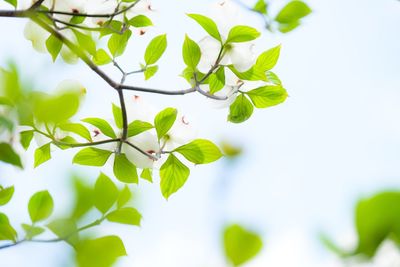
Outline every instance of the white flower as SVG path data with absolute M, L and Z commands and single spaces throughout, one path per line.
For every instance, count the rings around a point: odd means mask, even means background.
M 32 21 L 31 20 L 27 22 L 27 23 L 24 30 L 24 34 L 25 38 L 31 41 L 32 43 L 33 48 L 39 52 L 44 53 L 48 52 L 47 51 L 46 46 L 46 41 L 50 34 L 42 28 Z
M 177 117 L 173 125 L 167 134 L 167 138 L 165 141 L 164 148 L 167 150 L 172 150 L 180 146 L 188 143 L 193 140 L 194 140 L 197 135 L 197 130 L 193 127 L 192 123 L 189 118 L 185 115 L 180 114 L 178 113 Z
M 156 109 L 140 96 L 135 95 L 128 101 L 126 101 L 126 108 L 127 112 L 128 120 L 129 121 L 139 120 L 152 123 L 157 113 Z
M 157 137 L 152 131 L 147 131 L 135 136 L 128 138 L 128 141 L 132 144 L 138 147 L 143 151 L 156 156 L 160 151 L 160 147 L 158 142 Z M 153 166 L 155 161 L 156 160 L 146 155 L 145 155 L 136 149 L 131 147 L 127 144 L 123 144 L 122 152 L 125 153 L 127 158 L 139 168 L 143 169 L 146 168 L 153 168 Z

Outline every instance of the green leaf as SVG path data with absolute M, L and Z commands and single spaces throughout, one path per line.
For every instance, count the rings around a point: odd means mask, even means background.
M 101 173 L 98 178 L 95 185 L 94 194 L 94 204 L 96 208 L 104 214 L 113 206 L 117 199 L 119 193 L 117 188 L 110 178 L 105 175 L 106 174 Z
M 121 208 L 129 202 L 132 197 L 132 194 L 128 186 L 126 184 L 125 186 L 120 193 L 117 202 L 117 206 L 119 210 Z
M 288 3 L 278 14 L 275 19 L 277 22 L 287 24 L 291 24 L 310 14 L 311 13 L 311 9 L 304 2 L 295 0 Z
M 266 15 L 267 13 L 267 2 L 266 4 L 265 0 L 258 0 L 255 5 L 254 4 L 253 10 L 259 13 Z
M 19 155 L 15 153 L 15 152 L 11 146 L 7 143 L 0 143 L 0 161 L 11 164 L 18 167 L 23 168 Z
M 397 243 L 400 238 L 400 192 L 393 192 L 383 192 L 369 198 L 363 199 L 357 204 L 355 212 L 355 222 L 358 238 L 358 245 L 354 254 L 361 254 L 370 258 L 374 256 L 377 250 L 384 240 L 391 239 Z
M 10 225 L 8 217 L 3 213 L 0 212 L 0 240 L 10 240 L 16 243 L 17 233 L 14 228 Z
M 58 219 L 49 223 L 47 226 L 57 237 L 63 240 L 64 240 L 71 245 L 74 246 L 79 242 L 79 238 L 78 229 L 75 221 L 71 219 Z
M 196 69 L 201 57 L 201 53 L 200 48 L 196 42 L 195 42 L 186 35 L 182 50 L 183 58 L 185 63 L 189 68 Z
M 55 61 L 61 50 L 63 43 L 58 38 L 53 35 L 50 35 L 46 41 L 46 47 L 49 53 L 51 54 L 53 61 Z
M 146 64 L 146 65 L 150 65 L 154 64 L 158 61 L 165 51 L 167 46 L 167 41 L 166 34 L 164 34 L 158 36 L 151 40 L 151 41 L 147 47 L 145 53 L 144 57 Z
M 123 127 L 123 121 L 122 112 L 121 108 L 117 106 L 114 104 L 112 104 L 112 109 L 114 120 L 118 128 L 122 129 Z
M 189 143 L 179 147 L 173 150 L 181 154 L 188 160 L 196 164 L 204 164 L 213 162 L 217 160 L 223 156 L 219 148 L 215 144 L 208 140 L 202 139 L 197 139 Z
M 210 93 L 213 94 L 214 94 L 222 89 L 225 85 L 225 71 L 224 67 L 220 67 L 216 72 L 211 74 L 209 77 L 209 81 Z
M 158 70 L 158 66 L 156 65 L 152 65 L 154 66 L 147 66 L 144 71 L 145 80 L 147 80 L 154 76 Z
M 61 130 L 74 133 L 82 137 L 90 142 L 92 141 L 91 135 L 88 129 L 82 125 L 78 123 L 63 123 L 58 126 Z
M 79 243 L 76 247 L 76 254 L 77 262 L 79 267 L 108 267 L 113 266 L 117 259 L 122 256 L 126 256 L 126 251 L 123 243 L 118 236 L 107 236 L 99 238 L 90 240 L 85 240 Z
M 11 199 L 14 193 L 14 186 L 9 187 L 5 188 L 2 188 L 0 185 L 0 206 L 2 206 L 8 203 Z
M 52 143 L 48 143 L 36 149 L 34 155 L 34 166 L 35 168 L 51 159 L 50 144 Z
M 231 263 L 235 266 L 239 266 L 247 262 L 256 256 L 260 251 L 262 247 L 262 241 L 260 237 L 256 233 L 249 231 L 245 229 L 239 225 L 231 225 L 225 229 L 224 234 L 224 244 L 225 252 L 226 256 Z
M 276 85 L 282 85 L 282 83 L 278 76 L 276 74 L 271 71 L 267 71 L 266 74 L 268 81 Z
M 28 206 L 28 209 L 30 217 L 33 223 L 47 219 L 52 213 L 54 204 L 53 205 L 53 200 L 51 196 L 47 190 L 45 191 L 41 191 L 36 193 L 30 198 Z
M 10 4 L 16 8 L 17 8 L 17 0 L 3 0 L 6 2 Z
M 87 17 L 81 16 L 72 16 L 71 20 L 70 18 L 70 23 L 75 24 L 80 24 L 84 22 L 86 18 Z
M 151 129 L 155 127 L 150 123 L 144 121 L 136 120 L 134 121 L 128 125 L 128 137 L 130 137 L 134 136 Z
M 75 200 L 74 207 L 72 211 L 72 213 L 70 217 L 74 219 L 79 219 L 84 215 L 93 207 L 94 207 L 94 192 L 93 188 L 85 183 L 86 179 L 78 177 L 74 177 L 74 184 L 73 191 L 75 194 L 74 198 Z
M 174 108 L 167 108 L 157 114 L 154 120 L 154 124 L 157 133 L 158 139 L 161 139 L 170 129 L 173 125 L 176 119 L 177 115 L 177 110 Z
M 295 21 L 291 23 L 280 23 L 278 29 L 280 32 L 285 33 L 289 32 L 293 30 L 299 26 L 300 25 L 300 21 Z
M 0 105 L 4 105 L 12 107 L 13 105 L 14 107 L 13 101 L 9 99 L 6 97 L 0 96 Z
M 126 207 L 128 208 L 121 208 L 112 212 L 107 215 L 107 220 L 111 222 L 114 222 L 124 224 L 140 226 L 141 217 L 142 217 L 140 213 L 135 209 L 131 207 Z
M 125 154 L 117 154 L 116 153 L 113 167 L 113 171 L 116 178 L 120 181 L 126 183 L 138 183 L 138 176 L 136 166 L 128 160 Z
M 272 69 L 276 64 L 279 58 L 281 45 L 279 45 L 266 51 L 261 54 L 260 55 L 257 59 L 256 63 L 256 67 L 264 72 L 265 72 Z
M 34 132 L 33 130 L 30 130 L 26 131 L 20 132 L 20 142 L 23 148 L 26 150 L 28 149 L 33 138 Z
M 215 22 L 211 19 L 203 15 L 197 14 L 188 14 L 188 16 L 196 21 L 208 34 L 217 40 L 220 41 L 222 40 L 217 26 Z
M 41 227 L 25 224 L 23 224 L 21 225 L 25 232 L 25 237 L 27 240 L 31 240 L 32 238 L 41 234 L 46 230 Z
M 174 193 L 178 191 L 186 182 L 189 176 L 190 172 L 189 168 L 182 163 L 179 159 L 172 154 L 171 153 L 165 163 L 161 166 L 160 171 L 160 176 L 161 180 L 160 185 L 163 196 L 167 199 Z
M 138 27 L 138 28 L 151 26 L 153 25 L 152 21 L 146 16 L 144 15 L 138 15 L 132 18 L 128 21 L 128 24 L 134 27 Z
M 145 180 L 149 181 L 151 183 L 153 182 L 152 177 L 152 170 L 150 169 L 143 169 L 141 174 L 140 177 Z
M 260 32 L 259 32 L 254 28 L 247 26 L 239 25 L 234 27 L 230 30 L 226 43 L 239 42 L 246 42 L 251 41 L 259 37 L 260 36 Z
M 283 87 L 279 86 L 264 86 L 252 90 L 245 93 L 249 96 L 255 107 L 260 108 L 265 108 L 277 105 L 284 102 L 286 99 L 288 95 L 286 91 Z
M 83 119 L 82 121 L 90 124 L 97 128 L 105 135 L 111 138 L 116 138 L 116 135 L 113 129 L 108 122 L 103 119 L 99 118 L 85 118 L 87 119 Z
M 249 69 L 244 72 L 239 72 L 239 71 L 235 69 L 233 65 L 229 65 L 228 67 L 238 78 L 242 80 L 257 81 L 267 81 L 267 77 L 266 76 L 265 71 L 264 71 L 256 66 L 253 66 Z
M 112 153 L 111 151 L 104 150 L 92 147 L 88 147 L 81 150 L 75 155 L 72 162 L 80 165 L 95 166 L 102 166 L 105 164 Z
M 104 49 L 99 49 L 93 57 L 93 62 L 97 65 L 104 65 L 108 64 L 112 62 L 112 59 Z
M 110 38 L 108 42 L 108 47 L 111 54 L 114 58 L 119 56 L 122 55 L 125 50 L 132 33 L 130 30 L 126 30 L 125 32 L 121 34 L 117 33 L 113 33 Z
M 96 44 L 93 40 L 91 36 L 89 34 L 85 34 L 77 30 L 73 30 L 74 33 L 77 39 L 77 41 L 79 45 L 79 47 L 85 50 L 90 54 L 94 56 L 95 56 L 97 52 L 96 49 Z
M 245 121 L 250 118 L 253 112 L 253 107 L 252 103 L 248 100 L 246 96 L 242 94 L 240 94 L 236 99 L 230 106 L 230 112 L 228 116 L 228 121 L 235 123 L 240 123 Z

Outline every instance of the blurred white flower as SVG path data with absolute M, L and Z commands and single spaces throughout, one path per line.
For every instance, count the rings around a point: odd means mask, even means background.
M 31 20 L 29 20 L 26 25 L 24 29 L 24 34 L 25 38 L 31 41 L 32 43 L 33 48 L 37 51 L 42 53 L 46 53 L 47 52 L 46 45 L 46 41 L 50 34 Z

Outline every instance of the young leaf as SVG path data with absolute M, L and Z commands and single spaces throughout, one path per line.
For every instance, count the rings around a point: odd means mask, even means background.
M 116 135 L 113 129 L 108 122 L 103 119 L 99 118 L 85 118 L 87 119 L 83 119 L 82 121 L 90 124 L 97 128 L 105 135 L 111 138 L 116 138 Z
M 64 240 L 73 246 L 77 244 L 79 240 L 79 236 L 77 230 L 77 226 L 75 221 L 71 219 L 58 219 L 49 223 L 47 226 L 57 237 Z
M 138 120 L 136 120 L 134 121 L 128 125 L 128 137 L 131 137 L 139 134 L 143 132 L 151 129 L 155 127 L 150 123 Z
M 266 15 L 267 13 L 267 2 L 266 4 L 265 0 L 258 0 L 255 5 L 254 4 L 253 10 L 259 13 Z
M 14 193 L 14 186 L 9 187 L 5 188 L 2 188 L 0 185 L 0 206 L 2 206 L 8 203 L 11 199 Z
M 32 139 L 33 139 L 34 132 L 33 130 L 30 130 L 26 131 L 20 132 L 20 142 L 24 149 L 27 150 L 29 147 Z
M 34 159 L 34 166 L 35 168 L 47 161 L 50 160 L 51 157 L 50 146 L 51 143 L 47 143 L 49 144 L 46 144 L 41 147 L 40 147 L 35 150 Z
M 121 208 L 129 202 L 132 197 L 132 194 L 127 185 L 125 185 L 125 186 L 120 193 L 117 202 L 117 206 L 119 210 Z
M 229 65 L 228 67 L 238 78 L 242 80 L 257 81 L 267 81 L 267 78 L 265 72 L 261 69 L 256 66 L 253 66 L 249 69 L 244 72 L 239 72 L 239 71 L 235 69 L 233 65 Z
M 227 38 L 226 43 L 239 42 L 246 42 L 251 41 L 259 37 L 260 36 L 260 32 L 253 28 L 248 26 L 239 25 L 232 28 L 229 33 Z
M 41 191 L 36 193 L 30 198 L 28 206 L 28 209 L 31 220 L 33 223 L 47 219 L 52 213 L 54 204 L 53 205 L 53 200 L 51 196 L 48 191 Z
M 178 191 L 185 183 L 189 176 L 190 172 L 189 168 L 182 163 L 179 159 L 172 154 L 171 153 L 165 163 L 161 166 L 160 171 L 160 176 L 161 180 L 160 185 L 163 196 L 167 199 L 174 193 Z
M 138 28 L 151 26 L 153 25 L 152 21 L 146 16 L 144 15 L 138 15 L 132 18 L 128 21 L 128 24 L 134 27 L 138 27 Z
M 155 75 L 158 70 L 158 66 L 156 65 L 152 65 L 154 66 L 147 66 L 144 71 L 145 80 L 147 80 L 151 78 L 151 77 Z
M 140 226 L 141 217 L 142 217 L 140 213 L 135 209 L 131 207 L 127 207 L 125 208 L 121 208 L 116 210 L 112 212 L 107 215 L 107 220 L 111 222 L 114 222 L 124 224 Z
M 183 58 L 185 63 L 188 67 L 192 69 L 196 69 L 201 57 L 201 53 L 200 48 L 197 43 L 192 40 L 186 35 L 182 50 Z
M 250 118 L 253 112 L 253 107 L 252 103 L 248 100 L 246 96 L 242 94 L 240 94 L 236 99 L 230 106 L 230 112 L 228 116 L 228 121 L 235 123 L 240 123 L 245 121 Z
M 112 153 L 111 151 L 104 150 L 92 147 L 88 147 L 81 150 L 75 155 L 72 162 L 80 165 L 95 166 L 102 166 L 105 164 Z
M 157 133 L 158 139 L 161 139 L 170 129 L 173 125 L 176 119 L 177 115 L 177 110 L 174 108 L 167 108 L 157 114 L 154 120 L 154 124 Z
M 138 176 L 136 166 L 128 160 L 125 154 L 117 154 L 116 153 L 113 167 L 113 171 L 116 178 L 122 182 L 127 183 L 138 183 Z
M 223 156 L 219 148 L 215 144 L 208 140 L 202 139 L 197 139 L 189 143 L 179 147 L 173 150 L 181 154 L 188 160 L 196 164 L 204 164 L 213 162 L 217 160 Z
M 61 130 L 74 133 L 82 137 L 90 142 L 92 141 L 91 135 L 88 129 L 82 125 L 78 123 L 63 123 L 58 126 Z
M 96 182 L 94 192 L 94 204 L 97 209 L 104 214 L 113 206 L 117 199 L 119 193 L 117 188 L 110 178 L 105 175 L 106 174 L 101 173 Z
M 13 8 L 17 8 L 17 0 L 3 0 L 6 2 L 12 5 L 13 6 L 15 7 Z
M 216 72 L 211 74 L 209 77 L 209 81 L 210 93 L 213 94 L 214 94 L 222 89 L 225 85 L 225 72 L 224 67 L 220 67 Z
M 112 61 L 111 57 L 108 54 L 104 49 L 99 49 L 93 57 L 93 62 L 97 65 L 105 65 L 111 63 Z
M 123 34 L 115 33 L 112 34 L 108 42 L 108 47 L 111 54 L 114 58 L 119 56 L 122 55 L 125 50 L 132 33 L 130 30 L 126 30 Z
M 28 240 L 32 239 L 32 238 L 41 234 L 46 230 L 41 227 L 25 224 L 23 224 L 21 225 L 25 232 L 25 238 Z
M 295 22 L 297 22 L 302 18 L 310 14 L 311 10 L 308 6 L 308 5 L 301 1 L 295 0 L 290 2 L 278 13 L 278 14 L 275 19 L 277 22 L 285 24 L 291 24 Z
M 92 38 L 89 34 L 85 34 L 77 30 L 73 30 L 74 33 L 77 39 L 77 41 L 80 47 L 89 52 L 89 54 L 93 55 L 94 57 L 96 54 L 96 45 Z
M 265 108 L 277 105 L 285 101 L 287 97 L 288 96 L 286 91 L 283 87 L 279 86 L 266 86 L 255 89 L 245 93 L 249 96 L 255 107 L 260 108 Z
M 0 143 L 0 161 L 2 161 L 13 165 L 18 167 L 23 168 L 21 161 L 21 160 L 18 154 L 16 154 L 12 147 L 7 143 Z
M 16 243 L 17 233 L 13 227 L 11 225 L 8 218 L 5 214 L 0 212 L 0 240 L 10 240 Z
M 197 14 L 188 14 L 188 16 L 196 21 L 208 34 L 217 40 L 221 42 L 222 40 L 217 26 L 215 22 L 211 19 L 203 15 Z
M 145 180 L 149 181 L 151 183 L 153 182 L 152 177 L 152 170 L 150 169 L 143 169 L 141 174 L 140 177 Z
M 76 255 L 78 266 L 83 267 L 106 267 L 113 266 L 117 259 L 122 256 L 126 256 L 126 251 L 123 243 L 121 239 L 117 236 L 107 236 L 99 238 L 88 240 L 81 241 L 76 247 Z
M 123 127 L 123 121 L 121 108 L 117 106 L 114 104 L 112 104 L 112 110 L 114 118 L 114 120 L 118 128 L 122 129 Z
M 165 34 L 156 37 L 150 42 L 146 49 L 144 57 L 146 64 L 146 65 L 150 65 L 154 64 L 158 61 L 165 51 L 167 46 L 167 39 Z
M 225 254 L 228 259 L 234 266 L 238 266 L 243 264 L 255 257 L 260 251 L 262 247 L 262 241 L 260 237 L 256 233 L 249 231 L 245 229 L 239 225 L 231 225 L 225 229 L 224 234 L 224 242 Z
M 256 63 L 256 67 L 264 72 L 265 72 L 272 69 L 276 64 L 279 58 L 281 45 L 279 45 L 266 51 L 261 54 L 260 55 L 257 59 Z
M 50 35 L 48 39 L 46 41 L 46 47 L 49 53 L 51 54 L 53 61 L 55 61 L 61 50 L 63 43 L 58 38 L 53 35 Z

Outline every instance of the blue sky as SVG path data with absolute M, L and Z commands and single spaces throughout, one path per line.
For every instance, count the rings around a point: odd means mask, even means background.
M 227 139 L 244 147 L 245 155 L 234 167 L 222 162 L 208 166 L 196 167 L 184 188 L 167 202 L 162 198 L 157 184 L 140 183 L 138 195 L 138 208 L 143 212 L 144 220 L 141 229 L 106 225 L 106 233 L 120 233 L 126 242 L 129 256 L 120 262 L 120 266 L 151 267 L 155 266 L 174 267 L 222 266 L 224 261 L 219 247 L 221 223 L 239 222 L 262 233 L 266 244 L 261 256 L 247 266 L 339 266 L 321 246 L 316 237 L 320 231 L 328 232 L 338 240 L 351 238 L 353 234 L 352 216 L 353 206 L 358 199 L 382 189 L 398 189 L 400 185 L 400 55 L 398 50 L 400 46 L 400 3 L 393 0 L 356 0 L 320 1 L 307 1 L 314 11 L 298 30 L 286 35 L 265 33 L 257 44 L 260 51 L 282 43 L 281 57 L 275 71 L 280 76 L 290 95 L 285 104 L 267 110 L 257 110 L 250 120 L 240 125 L 226 123 L 227 110 L 216 110 L 209 108 L 200 96 L 166 97 L 147 95 L 148 100 L 160 106 L 176 106 L 196 119 L 201 136 L 218 141 Z M 79 117 L 96 114 L 109 115 L 110 99 L 117 103 L 116 97 L 107 85 L 82 64 L 71 66 L 58 62 L 53 66 L 49 56 L 36 53 L 23 37 L 24 20 L 3 19 L 0 28 L 3 37 L 0 43 L 0 60 L 3 66 L 8 58 L 14 58 L 43 90 L 53 89 L 59 81 L 70 78 L 79 79 L 88 89 L 86 104 Z M 185 16 L 185 12 L 208 13 L 210 1 L 154 0 L 157 13 L 154 19 L 157 26 L 149 34 L 148 39 L 133 41 L 121 63 L 135 69 L 142 56 L 146 42 L 153 36 L 161 32 L 168 32 L 169 48 L 160 65 L 160 74 L 146 86 L 169 89 L 186 87 L 185 81 L 178 76 L 184 65 L 179 59 L 182 41 L 186 32 L 194 39 L 200 39 L 205 33 Z M 16 184 L 17 192 L 15 198 L 21 200 L 6 209 L 17 222 L 29 219 L 21 210 L 34 191 L 47 187 L 55 197 L 56 205 L 69 207 L 68 176 L 72 152 L 55 152 L 54 163 L 44 165 L 36 170 L 29 168 L 22 173 L 6 167 L 0 178 L 10 184 Z M 33 266 L 58 266 L 59 259 L 67 255 L 65 245 L 35 245 L 23 246 L 0 252 L 0 256 L 6 267 Z M 260 26 L 261 22 L 257 16 L 245 12 L 244 16 L 250 25 Z M 97 170 L 73 166 L 74 169 L 95 178 Z M 145 84 L 142 79 L 129 81 Z M 228 183 L 220 186 L 224 176 Z M 285 1 L 277 1 L 276 9 Z

